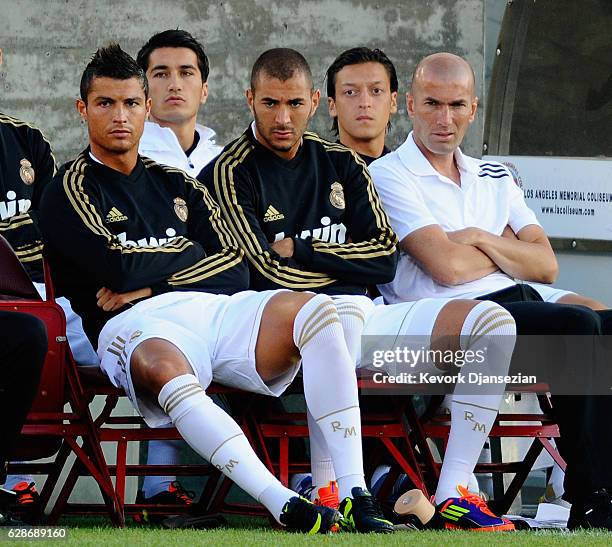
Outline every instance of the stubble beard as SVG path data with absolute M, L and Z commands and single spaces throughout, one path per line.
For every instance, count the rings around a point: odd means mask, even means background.
M 290 144 L 284 145 L 279 145 L 273 142 L 267 135 L 265 131 L 256 114 L 255 113 L 254 118 L 255 124 L 257 131 L 258 136 L 263 139 L 270 149 L 281 152 L 286 152 L 290 151 L 297 141 L 301 136 L 295 141 Z

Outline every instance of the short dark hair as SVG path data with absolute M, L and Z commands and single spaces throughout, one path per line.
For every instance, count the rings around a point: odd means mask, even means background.
M 312 73 L 308 63 L 302 54 L 293 49 L 287 48 L 275 48 L 266 51 L 260 55 L 254 64 L 251 72 L 250 87 L 254 92 L 256 81 L 262 71 L 268 76 L 277 79 L 282 82 L 286 81 L 293 77 L 296 72 L 300 72 L 304 74 L 313 89 L 313 83 Z
M 365 47 L 356 47 L 347 50 L 338 55 L 326 71 L 327 89 L 327 97 L 335 100 L 336 92 L 336 75 L 343 67 L 371 62 L 379 63 L 384 67 L 388 75 L 390 82 L 390 92 L 398 92 L 398 80 L 396 70 L 392 62 L 384 52 L 378 48 L 372 49 Z M 333 117 L 331 130 L 337 135 L 338 133 L 338 122 L 337 117 Z
M 87 97 L 91 88 L 93 80 L 97 77 L 106 77 L 119 80 L 127 80 L 133 78 L 137 78 L 140 82 L 146 98 L 148 95 L 148 82 L 145 73 L 131 56 L 121 49 L 118 43 L 111 43 L 106 46 L 99 48 L 92 57 L 85 69 L 82 75 L 80 85 L 80 96 L 83 101 L 87 103 Z
M 139 51 L 137 55 L 137 62 L 145 72 L 148 70 L 151 53 L 156 49 L 168 47 L 169 48 L 186 48 L 191 50 L 196 54 L 198 65 L 203 83 L 207 82 L 209 74 L 209 61 L 202 44 L 192 36 L 189 32 L 179 29 L 169 29 L 153 35 Z

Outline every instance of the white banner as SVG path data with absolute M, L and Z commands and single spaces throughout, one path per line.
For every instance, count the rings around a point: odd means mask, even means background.
M 549 237 L 607 240 L 612 240 L 612 159 L 584 159 L 513 156 L 486 156 L 482 158 L 501 162 L 509 168 L 518 186 L 522 188 L 527 203 L 534 212 Z

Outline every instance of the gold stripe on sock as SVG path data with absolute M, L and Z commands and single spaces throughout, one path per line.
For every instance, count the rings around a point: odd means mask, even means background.
M 493 411 L 497 413 L 499 409 L 496 409 L 483 406 L 472 403 L 470 403 L 462 401 L 457 401 L 453 400 L 452 402 L 454 403 L 461 404 L 478 408 L 482 409 L 487 410 Z
M 470 340 L 470 344 L 474 344 L 479 341 L 479 340 L 490 332 L 499 327 L 507 325 L 515 325 L 515 321 L 511 317 L 507 319 L 502 319 L 491 325 L 485 331 L 480 333 L 472 339 Z
M 510 315 L 507 311 L 503 310 L 497 310 L 496 312 L 486 317 L 480 324 L 477 328 L 472 329 L 471 335 L 476 335 L 481 334 L 484 329 L 493 321 L 500 318 L 505 318 Z
M 339 315 L 353 315 L 359 318 L 365 324 L 365 315 L 361 309 L 357 306 L 353 304 L 338 304 L 336 305 Z
M 480 323 L 484 318 L 493 313 L 500 311 L 498 307 L 494 306 L 495 307 L 489 307 L 482 312 L 475 320 L 471 329 L 470 336 L 477 332 L 480 328 Z
M 187 390 L 195 386 L 203 389 L 200 383 L 191 383 L 190 384 L 184 385 L 179 387 L 169 394 L 165 402 L 164 407 L 167 407 L 177 397 Z
M 209 462 L 212 463 L 212 461 L 217 452 L 223 447 L 226 443 L 235 438 L 243 435 L 243 433 L 242 432 L 234 435 L 222 442 L 212 453 L 208 459 Z
M 335 323 L 341 325 L 340 321 L 336 313 L 331 313 L 324 317 L 320 320 L 326 322 L 320 322 L 314 326 L 312 331 L 301 344 L 299 348 L 301 352 L 311 340 L 322 330 L 327 327 Z M 332 316 L 328 319 L 327 318 L 328 316 Z
M 328 308 L 321 311 L 314 321 L 310 323 L 308 329 L 305 329 L 300 339 L 299 347 L 301 348 L 305 346 L 307 341 L 312 337 L 312 333 L 317 327 L 320 323 L 327 320 L 331 317 L 338 319 L 338 315 L 335 309 Z
M 302 347 L 302 340 L 309 330 L 312 324 L 318 321 L 320 315 L 326 312 L 330 311 L 326 309 L 331 308 L 335 309 L 333 302 L 329 301 L 325 301 L 318 306 L 309 316 L 305 321 L 297 338 L 298 342 L 298 346 Z
M 180 403 L 189 398 L 199 393 L 204 391 L 200 386 L 196 384 L 192 384 L 192 388 L 186 391 L 179 395 L 177 399 L 171 403 L 167 402 L 165 409 L 166 413 L 168 414 L 177 407 Z
M 352 311 L 338 310 L 338 315 L 341 316 L 353 316 L 360 320 L 361 324 L 365 324 L 365 316 L 362 314 Z
M 359 406 L 357 405 L 351 405 L 353 406 L 345 407 L 345 408 L 334 411 L 315 419 L 315 422 L 317 422 L 335 414 L 340 413 L 353 408 L 359 408 Z

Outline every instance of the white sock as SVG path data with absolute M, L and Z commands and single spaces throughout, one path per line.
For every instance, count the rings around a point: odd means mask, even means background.
M 340 498 L 350 497 L 352 488 L 358 486 L 365 489 L 361 440 L 361 421 L 358 400 L 355 368 L 347 348 L 341 323 L 334 303 L 328 295 L 319 294 L 306 303 L 297 314 L 294 323 L 294 342 L 300 351 L 302 360 L 304 391 L 307 406 L 320 429 L 329 449 L 337 478 Z
M 388 474 L 391 469 L 390 465 L 382 464 L 377 466 L 375 470 L 374 470 L 370 479 L 370 485 L 372 489 L 378 480 L 385 475 Z
M 456 386 L 451 405 L 451 429 L 435 496 L 436 504 L 457 495 L 457 485 L 467 487 L 481 451 L 495 420 L 505 389 L 505 384 L 487 384 L 480 387 L 484 394 L 473 394 L 474 387 L 464 388 L 460 385 Z M 485 363 L 478 363 L 475 359 L 465 363 L 462 368 L 462 373 L 467 376 L 471 372 L 495 375 L 506 375 L 509 369 L 516 336 L 516 327 L 513 317 L 504 309 L 495 303 L 484 301 L 473 308 L 466 317 L 461 332 L 461 349 L 484 353 L 486 357 Z
M 311 494 L 311 501 L 314 501 L 318 496 L 318 490 L 336 479 L 333 463 L 326 441 L 320 428 L 309 410 L 308 409 L 307 414 L 309 433 L 312 482 L 313 488 Z
M 560 498 L 564 493 L 564 484 L 565 472 L 555 463 L 552 470 L 550 478 L 547 485 L 552 491 L 554 498 Z M 548 493 L 548 487 L 547 489 L 547 495 Z
M 359 300 L 357 304 L 353 299 L 345 300 L 341 297 L 333 298 L 344 333 L 344 337 L 352 362 L 357 363 L 361 350 L 361 336 L 365 323 L 367 312 L 375 305 L 368 299 Z M 310 457 L 313 489 L 311 493 L 312 502 L 317 498 L 319 488 L 325 487 L 332 481 L 336 481 L 332 458 L 324 438 L 311 413 L 307 412 L 310 442 Z
M 351 358 L 355 365 L 360 360 L 361 352 L 361 338 L 367 317 L 375 306 L 373 302 L 365 297 L 357 300 L 349 299 L 344 301 L 343 297 L 338 297 L 333 300 L 336 306 L 344 334 L 344 338 Z
M 442 414 L 446 414 L 450 415 L 451 411 L 452 401 L 453 397 L 452 394 L 446 394 L 440 405 L 439 409 L 439 413 Z
M 180 451 L 181 441 L 162 440 L 160 441 L 149 441 L 147 457 L 147 464 L 151 465 L 176 464 L 180 463 Z M 144 478 L 142 490 L 145 498 L 150 498 L 161 492 L 168 491 L 170 484 L 176 480 L 176 476 L 155 476 L 151 475 Z M 173 424 L 168 424 L 162 427 L 173 427 Z
M 479 494 L 481 491 L 490 499 L 494 498 L 493 483 L 493 477 L 492 473 L 479 474 L 477 478 Z M 478 463 L 491 463 L 491 458 L 490 437 L 484 444 L 478 459 Z M 467 488 L 472 491 L 471 487 Z
M 186 374 L 174 378 L 161 388 L 158 398 L 159 404 L 168 415 L 183 437 L 194 450 L 237 484 L 242 489 L 265 506 L 278 521 L 284 504 L 296 494 L 281 484 L 268 470 L 258 458 L 240 428 L 235 421 L 209 398 L 193 374 Z
M 467 486 L 469 492 L 478 494 L 480 493 L 480 489 L 478 481 L 476 475 L 473 473 L 471 473 L 470 476 Z

